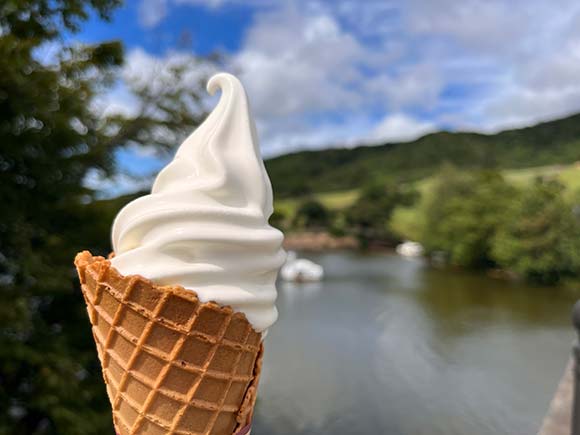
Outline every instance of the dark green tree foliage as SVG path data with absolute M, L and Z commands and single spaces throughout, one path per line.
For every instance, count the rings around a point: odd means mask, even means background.
M 92 11 L 105 20 L 120 2 L 116 0 L 9 0 L 0 3 L 0 203 L 2 207 L 0 222 L 0 433 L 20 435 L 69 434 L 112 434 L 109 409 L 82 298 L 72 264 L 75 253 L 85 247 L 103 255 L 108 252 L 111 211 L 89 203 L 94 193 L 82 185 L 88 171 L 97 170 L 106 175 L 114 171 L 113 151 L 128 143 L 168 146 L 167 138 L 158 134 L 160 128 L 180 127 L 190 131 L 203 113 L 194 110 L 195 94 L 184 95 L 171 88 L 149 90 L 145 85 L 135 89 L 143 107 L 133 119 L 100 116 L 91 109 L 93 98 L 114 81 L 123 57 L 122 46 L 116 42 L 70 47 L 60 36 L 63 29 L 74 32 Z M 60 45 L 59 56 L 47 62 L 39 62 L 36 53 L 46 42 Z
M 276 228 L 281 229 L 279 230 L 284 230 L 286 221 L 287 218 L 285 213 L 281 210 L 275 210 L 272 214 L 269 219 L 269 224 Z
M 424 211 L 425 217 L 422 241 L 428 252 L 441 251 L 446 253 L 451 264 L 472 268 L 492 266 L 493 262 L 491 254 L 491 240 L 500 227 L 516 193 L 515 189 L 506 183 L 500 174 L 492 171 L 460 172 L 449 165 L 443 169 L 438 176 Z
M 494 259 L 503 267 L 515 271 L 530 280 L 542 283 L 554 284 L 563 278 L 580 275 L 580 217 L 574 213 L 573 208 L 563 197 L 564 187 L 557 181 L 544 181 L 540 179 L 527 188 L 506 220 L 506 224 L 494 239 L 493 248 Z
M 356 202 L 346 211 L 346 223 L 354 234 L 359 240 L 362 247 L 367 247 L 374 244 L 392 244 L 394 240 L 388 229 L 388 224 L 394 209 L 398 206 L 411 206 L 418 197 L 418 193 L 414 190 L 410 190 L 406 187 L 398 183 L 390 182 L 385 183 L 381 182 L 374 182 L 363 187 L 360 195 Z
M 103 418 L 107 405 L 102 385 L 97 382 L 98 368 L 86 328 L 86 317 L 79 294 L 73 291 L 73 275 L 70 264 L 75 247 L 88 226 L 81 210 L 77 206 L 88 192 L 80 186 L 88 167 L 110 170 L 112 162 L 110 150 L 102 147 L 97 119 L 89 112 L 87 103 L 98 86 L 104 83 L 112 69 L 121 64 L 122 52 L 120 44 L 112 43 L 75 49 L 64 47 L 58 65 L 44 66 L 34 59 L 33 52 L 40 44 L 57 36 L 59 21 L 71 30 L 88 13 L 87 6 L 76 4 L 69 8 L 59 2 L 9 2 L 1 7 L 0 26 L 7 31 L 0 38 L 0 196 L 3 207 L 0 231 L 0 432 L 13 434 L 104 433 L 112 429 L 108 418 Z M 94 2 L 97 11 L 106 17 L 115 2 Z M 93 82 L 83 79 L 90 69 L 99 73 Z
M 326 207 L 321 203 L 313 199 L 309 199 L 300 204 L 295 215 L 293 224 L 295 228 L 312 229 L 320 229 L 325 228 L 329 225 L 331 218 L 330 213 Z

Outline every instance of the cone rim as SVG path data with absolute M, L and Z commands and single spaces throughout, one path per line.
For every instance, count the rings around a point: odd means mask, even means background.
M 186 288 L 178 284 L 166 285 L 160 285 L 145 277 L 139 274 L 133 274 L 125 275 L 113 266 L 110 260 L 115 254 L 111 253 L 108 258 L 93 255 L 90 251 L 85 250 L 78 253 L 75 257 L 74 264 L 79 274 L 87 267 L 99 263 L 106 266 L 104 269 L 113 272 L 116 277 L 123 280 L 135 278 L 147 285 L 158 289 L 164 292 L 167 291 L 183 297 L 193 302 L 208 305 L 224 314 L 231 315 L 236 314 L 249 324 L 252 330 L 264 338 L 264 334 L 256 329 L 248 319 L 244 312 L 234 309 L 231 305 L 221 304 L 214 300 L 202 301 L 195 290 Z

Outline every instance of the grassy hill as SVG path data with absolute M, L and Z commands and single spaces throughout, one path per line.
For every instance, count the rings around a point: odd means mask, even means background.
M 547 177 L 559 180 L 566 188 L 565 194 L 569 198 L 577 198 L 580 193 L 580 163 L 564 165 L 553 165 L 519 169 L 508 169 L 500 171 L 506 180 L 515 186 L 524 187 L 529 184 L 537 177 Z M 393 234 L 402 239 L 419 240 L 421 231 L 423 214 L 420 210 L 429 196 L 436 177 L 430 176 L 410 182 L 421 194 L 421 199 L 411 207 L 397 207 L 394 211 L 389 226 Z M 346 209 L 355 202 L 359 194 L 359 189 L 349 189 L 349 190 L 330 192 L 320 192 L 305 196 L 276 199 L 275 204 L 275 209 L 283 213 L 287 218 L 287 223 L 291 221 L 301 203 L 308 197 L 312 197 L 321 203 L 330 210 L 337 211 Z
M 318 151 L 304 151 L 278 157 L 265 161 L 277 198 L 291 197 L 316 192 L 342 191 L 356 188 L 370 179 L 392 177 L 405 181 L 412 181 L 431 176 L 445 161 L 461 168 L 473 168 L 490 167 L 518 169 L 568 163 L 580 160 L 580 113 L 566 118 L 547 122 L 530 127 L 505 131 L 495 134 L 461 133 L 440 132 L 427 135 L 413 142 L 367 146 L 350 149 L 333 149 Z
M 508 169 L 500 171 L 506 180 L 516 186 L 522 187 L 530 183 L 535 177 L 552 177 L 558 180 L 566 186 L 569 196 L 580 191 L 580 164 L 570 164 L 566 165 L 553 165 L 519 169 Z M 341 191 L 319 192 L 303 196 L 276 199 L 275 203 L 276 209 L 288 216 L 293 216 L 299 204 L 307 198 L 312 197 L 321 203 L 330 210 L 341 210 L 349 207 L 355 202 L 359 194 L 359 189 L 350 189 Z M 411 184 L 423 195 L 427 194 L 430 187 L 432 186 L 434 178 L 430 176 L 417 180 L 411 181 Z

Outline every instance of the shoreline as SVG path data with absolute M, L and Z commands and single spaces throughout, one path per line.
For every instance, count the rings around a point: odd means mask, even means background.
M 305 231 L 303 232 L 296 232 L 285 235 L 283 246 L 285 250 L 300 251 L 312 251 L 316 252 L 328 250 L 359 250 L 359 245 L 357 239 L 351 236 L 334 236 L 325 231 Z
M 283 247 L 286 251 L 293 251 L 314 252 L 319 253 L 325 251 L 348 251 L 364 253 L 391 253 L 397 255 L 394 246 L 378 245 L 372 245 L 365 249 L 361 248 L 356 238 L 352 236 L 334 236 L 325 231 L 305 231 L 301 232 L 292 232 L 285 235 Z M 457 266 L 437 262 L 427 256 L 420 256 L 433 267 L 482 274 L 492 279 L 500 281 L 508 281 L 517 283 L 525 280 L 515 272 L 494 267 L 476 270 L 465 269 Z M 553 285 L 544 285 L 537 283 L 532 285 L 540 287 L 563 288 L 577 287 L 580 283 L 579 281 L 563 279 L 560 283 Z

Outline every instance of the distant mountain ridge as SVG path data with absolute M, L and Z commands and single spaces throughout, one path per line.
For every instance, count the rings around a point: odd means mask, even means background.
M 308 193 L 348 189 L 356 187 L 374 178 L 392 177 L 402 180 L 413 180 L 427 176 L 438 170 L 446 162 L 462 168 L 519 168 L 568 163 L 580 160 L 580 113 L 568 117 L 538 124 L 534 126 L 503 131 L 495 134 L 486 134 L 462 132 L 452 133 L 446 131 L 429 134 L 411 142 L 366 146 L 348 149 L 329 149 L 317 151 L 302 151 L 269 159 L 265 162 L 277 197 L 285 197 L 303 195 Z

